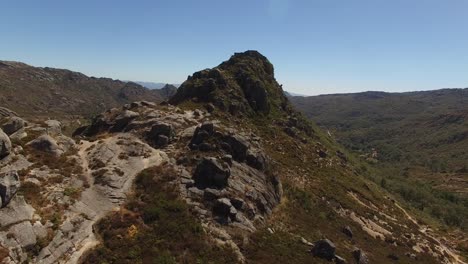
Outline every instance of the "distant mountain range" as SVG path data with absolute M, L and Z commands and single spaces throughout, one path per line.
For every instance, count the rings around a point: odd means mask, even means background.
M 105 78 L 90 77 L 78 72 L 62 69 L 35 67 L 20 62 L 0 61 L 0 106 L 8 108 L 25 117 L 44 115 L 55 117 L 59 115 L 68 115 L 91 116 L 113 107 L 140 100 L 145 100 L 159 102 L 165 99 L 158 90 L 151 90 L 133 82 L 127 82 Z
M 375 170 L 368 174 L 383 187 L 403 198 L 415 207 L 449 225 L 468 230 L 468 163 L 467 159 L 468 141 L 468 89 L 464 89 L 446 89 L 403 93 L 367 92 L 348 94 L 338 94 L 303 97 L 290 97 L 291 102 L 308 116 L 313 119 L 340 143 L 360 156 L 363 161 L 373 164 Z
M 152 82 L 134 81 L 134 82 L 143 86 L 149 89 L 161 89 L 168 84 L 166 83 Z M 180 86 L 180 84 L 169 84 L 171 85 L 176 87 L 176 88 Z

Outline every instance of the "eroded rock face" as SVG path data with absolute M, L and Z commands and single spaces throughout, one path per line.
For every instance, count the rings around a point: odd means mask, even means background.
M 20 181 L 18 173 L 15 171 L 11 171 L 6 173 L 0 174 L 0 196 L 1 200 L 0 207 L 5 207 L 9 203 L 12 198 L 17 192 L 20 186 Z
M 1 128 L 0 131 L 0 159 L 2 159 L 9 155 L 12 147 L 10 139 L 6 133 L 5 134 Z

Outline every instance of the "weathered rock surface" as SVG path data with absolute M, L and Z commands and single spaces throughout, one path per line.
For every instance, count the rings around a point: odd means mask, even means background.
M 0 196 L 1 200 L 0 207 L 5 207 L 16 193 L 18 190 L 20 186 L 20 180 L 17 172 L 15 171 L 11 171 L 9 172 L 0 174 Z
M 10 139 L 7 134 L 4 133 L 2 129 L 0 129 L 0 159 L 2 159 L 9 155 L 11 151 L 11 147 L 12 147 Z
M 19 130 L 23 128 L 27 125 L 26 121 L 21 118 L 16 116 L 13 116 L 7 119 L 7 120 L 2 126 L 3 131 L 8 135 L 11 135 Z
M 62 155 L 64 151 L 60 148 L 55 139 L 48 135 L 42 135 L 32 141 L 28 143 L 28 145 L 39 151 L 45 152 L 58 156 Z

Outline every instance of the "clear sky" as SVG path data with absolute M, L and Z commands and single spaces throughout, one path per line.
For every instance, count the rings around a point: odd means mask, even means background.
M 277 80 L 289 91 L 311 95 L 327 93 L 354 92 L 370 90 L 393 91 L 427 90 L 449 87 L 468 87 L 468 0 L 201 0 L 129 1 L 109 0 L 84 0 L 76 1 L 56 0 L 0 1 L 0 60 L 15 60 L 38 66 L 47 66 L 72 69 L 93 76 L 101 76 L 127 80 L 181 83 L 193 72 L 217 65 L 231 56 L 234 52 L 255 49 L 266 55 L 275 66 Z

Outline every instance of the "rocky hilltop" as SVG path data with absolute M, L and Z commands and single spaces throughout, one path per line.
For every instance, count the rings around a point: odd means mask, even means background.
M 0 212 L 0 258 L 7 263 L 253 263 L 395 263 L 464 263 L 447 238 L 419 220 L 407 209 L 382 189 L 360 175 L 363 168 L 331 138 L 293 109 L 275 78 L 272 64 L 257 51 L 236 54 L 217 67 L 196 73 L 183 84 L 168 104 L 139 101 L 112 108 L 95 117 L 89 125 L 77 129 L 72 138 L 62 135 L 60 123 L 52 120 L 42 123 L 28 122 L 4 109 L 0 139 L 1 167 L 0 186 L 2 205 Z
M 65 115 L 83 116 L 90 117 L 108 109 L 138 100 L 162 101 L 162 97 L 158 90 L 149 90 L 135 83 L 118 81 L 107 78 L 101 78 L 89 77 L 80 73 L 61 69 L 33 67 L 23 63 L 4 61 L 0 61 L 0 106 L 5 107 L 17 112 L 23 116 L 35 118 L 39 116 L 54 117 L 61 117 Z

